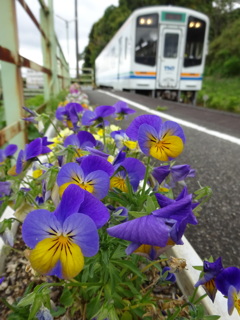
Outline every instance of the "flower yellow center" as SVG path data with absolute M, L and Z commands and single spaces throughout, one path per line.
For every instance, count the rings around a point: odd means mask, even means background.
M 124 192 L 127 192 L 128 190 L 127 186 L 125 182 L 124 178 L 117 176 L 113 177 L 112 177 L 110 181 L 110 188 L 117 188 Z
M 80 177 L 78 175 L 72 176 L 72 181 L 70 182 L 65 183 L 59 187 L 59 192 L 62 197 L 63 192 L 65 191 L 68 186 L 73 184 L 77 185 L 81 188 L 91 193 L 94 193 L 94 184 L 92 180 L 86 181 L 82 181 Z
M 238 312 L 239 316 L 240 314 L 240 296 L 238 294 L 234 294 L 234 306 Z
M 58 234 L 54 231 L 49 232 L 49 238 L 46 238 L 39 242 L 36 246 L 30 253 L 29 259 L 33 268 L 38 272 L 42 274 L 48 274 L 56 265 L 59 260 L 61 264 L 62 275 L 64 279 L 69 279 L 74 277 L 82 270 L 84 263 L 84 259 L 80 247 L 76 244 L 73 241 L 74 236 L 69 235 Z
M 172 136 L 166 135 L 159 140 L 155 137 L 151 135 L 148 136 L 149 139 L 148 144 L 150 155 L 155 158 L 162 161 L 168 161 L 170 156 L 170 158 L 175 158 L 179 155 L 180 155 L 183 150 L 184 145 L 182 139 L 177 136 Z

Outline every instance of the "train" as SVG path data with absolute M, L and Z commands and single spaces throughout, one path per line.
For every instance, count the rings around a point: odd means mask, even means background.
M 137 9 L 133 12 L 98 56 L 95 61 L 95 82 L 98 87 L 107 87 L 122 91 L 125 90 L 133 92 L 146 92 L 154 97 L 167 98 L 172 100 L 181 101 L 183 96 L 187 96 L 190 101 L 194 104 L 196 101 L 196 94 L 202 87 L 203 74 L 208 48 L 209 20 L 208 16 L 200 12 L 187 8 L 172 6 L 152 6 Z

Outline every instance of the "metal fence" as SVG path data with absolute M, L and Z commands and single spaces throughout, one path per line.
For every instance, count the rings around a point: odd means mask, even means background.
M 27 141 L 25 130 L 25 123 L 22 119 L 23 115 L 24 96 L 23 87 L 23 83 L 21 73 L 21 67 L 26 67 L 44 74 L 44 94 L 45 102 L 58 93 L 63 89 L 70 85 L 69 67 L 59 43 L 54 30 L 53 9 L 53 0 L 48 0 L 48 7 L 43 0 L 37 0 L 40 5 L 40 23 L 36 18 L 27 4 L 25 0 L 0 0 L 0 19 L 1 23 L 0 34 L 0 62 L 2 81 L 3 99 L 6 122 L 6 127 L 0 131 L 0 147 L 9 142 L 17 144 L 22 149 Z M 43 66 L 23 57 L 19 54 L 18 33 L 16 11 L 16 1 L 20 3 L 41 34 L 42 44 Z

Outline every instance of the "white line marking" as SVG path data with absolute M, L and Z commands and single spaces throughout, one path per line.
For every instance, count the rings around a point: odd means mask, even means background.
M 227 141 L 240 145 L 240 139 L 230 135 L 218 132 L 218 131 L 211 130 L 193 123 L 174 117 L 158 111 L 154 110 L 151 109 L 145 106 L 130 100 L 114 94 L 100 90 L 97 90 L 98 92 L 103 93 L 108 95 L 126 102 L 126 103 L 130 104 L 135 107 L 142 110 L 152 114 L 157 115 L 163 118 L 173 121 L 177 122 L 177 123 L 187 127 L 190 128 L 194 129 L 198 131 L 203 132 L 209 135 L 214 136 Z

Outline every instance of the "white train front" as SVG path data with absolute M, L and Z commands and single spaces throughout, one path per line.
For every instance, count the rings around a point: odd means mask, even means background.
M 171 98 L 180 99 L 181 92 L 191 92 L 193 102 L 194 101 L 196 93 L 202 86 L 202 81 L 208 42 L 209 20 L 207 16 L 199 12 L 193 10 L 180 7 L 168 6 L 153 6 L 135 10 L 122 26 L 96 59 L 95 64 L 95 78 L 97 86 L 102 86 L 111 87 L 117 90 L 147 90 L 152 92 L 153 96 L 163 96 L 170 93 Z

